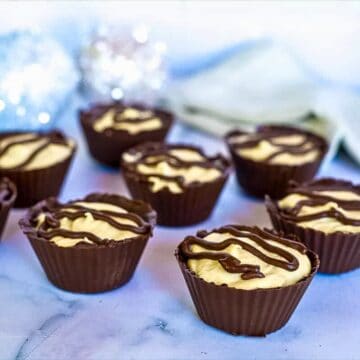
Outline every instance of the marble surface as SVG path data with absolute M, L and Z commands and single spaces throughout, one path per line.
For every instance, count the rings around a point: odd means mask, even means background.
M 23 211 L 13 211 L 6 227 L 0 249 L 0 359 L 36 360 L 85 359 L 313 359 L 360 359 L 360 302 L 360 270 L 337 276 L 317 275 L 290 321 L 282 330 L 263 338 L 235 337 L 209 327 L 199 320 L 173 254 L 176 246 L 185 235 L 193 233 L 200 228 L 211 228 L 228 223 L 270 225 L 263 203 L 246 197 L 238 187 L 232 175 L 211 218 L 202 224 L 191 227 L 176 229 L 157 227 L 132 280 L 126 286 L 110 292 L 93 295 L 81 295 L 69 293 L 58 289 L 49 283 L 27 240 L 18 229 L 17 223 Z M 119 171 L 109 170 L 95 163 L 88 155 L 75 120 L 75 112 L 66 114 L 64 122 L 67 131 L 79 140 L 79 151 L 62 192 L 62 199 L 70 199 L 98 190 L 128 194 Z M 210 153 L 225 149 L 220 141 L 183 126 L 176 125 L 170 136 L 170 140 L 179 140 L 204 145 Z M 333 175 L 360 182 L 360 170 L 346 156 L 340 155 L 322 170 L 322 175 Z

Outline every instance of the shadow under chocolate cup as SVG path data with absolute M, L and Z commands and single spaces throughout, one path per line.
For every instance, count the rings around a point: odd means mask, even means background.
M 275 199 L 282 197 L 286 192 L 287 186 L 289 181 L 293 180 L 299 183 L 310 180 L 315 176 L 328 149 L 328 145 L 324 138 L 306 130 L 295 129 L 299 132 L 321 144 L 320 149 L 320 154 L 316 160 L 298 165 L 274 164 L 259 161 L 255 161 L 244 157 L 239 154 L 229 141 L 232 136 L 246 134 L 246 133 L 239 130 L 229 132 L 225 137 L 226 142 L 234 163 L 237 180 L 240 186 L 250 195 L 261 198 L 268 194 Z M 257 131 L 262 130 L 270 129 L 278 126 L 260 126 Z M 281 126 L 285 130 L 290 127 Z
M 294 222 L 285 219 L 281 216 L 281 212 L 276 203 L 270 197 L 266 197 L 265 204 L 272 223 L 275 230 L 279 231 L 287 235 L 293 235 L 308 248 L 317 253 L 320 259 L 320 265 L 319 272 L 331 274 L 336 274 L 350 271 L 360 267 L 360 233 L 348 233 L 340 232 L 328 233 L 310 228 L 305 228 L 300 226 Z
M 17 190 L 15 184 L 12 182 L 7 178 L 0 178 L 0 183 L 7 187 L 7 188 L 9 192 L 5 197 L 0 200 L 0 242 L 1 240 L 2 234 L 10 211 L 14 204 L 15 200 L 17 196 Z
M 175 255 L 188 288 L 198 314 L 202 321 L 211 326 L 234 335 L 259 336 L 264 336 L 281 328 L 288 322 L 316 273 L 319 266 L 319 260 L 317 255 L 308 249 L 307 253 L 311 262 L 312 267 L 311 272 L 307 277 L 292 285 L 284 287 L 261 289 L 247 290 L 232 288 L 226 285 L 218 285 L 204 280 L 191 271 L 187 265 L 186 260 L 182 258 L 179 249 L 176 249 Z
M 151 108 L 155 115 L 161 119 L 162 123 L 162 128 L 147 131 L 143 131 L 137 134 L 132 135 L 128 132 L 124 130 L 106 130 L 102 132 L 97 132 L 94 128 L 94 122 L 107 110 L 113 106 L 108 104 L 98 104 L 88 110 L 80 110 L 79 115 L 80 122 L 88 147 L 89 151 L 93 158 L 99 162 L 111 167 L 119 167 L 122 153 L 133 146 L 150 141 L 163 141 L 166 137 L 173 123 L 173 115 L 169 112 L 156 108 Z M 150 108 L 137 104 L 128 104 L 128 106 L 134 106 L 139 109 L 149 110 Z
M 148 234 L 143 234 L 119 241 L 110 241 L 103 245 L 78 244 L 72 247 L 61 247 L 37 235 L 32 223 L 40 212 L 57 200 L 52 198 L 39 203 L 29 210 L 26 216 L 20 220 L 20 227 L 29 240 L 50 282 L 64 290 L 79 293 L 95 293 L 107 291 L 117 288 L 127 283 L 132 277 L 147 243 L 152 234 L 152 230 L 156 221 L 156 214 L 150 206 L 140 201 L 130 200 L 120 196 L 107 194 L 91 194 L 84 200 L 105 201 L 118 205 L 120 200 L 122 207 L 126 203 L 129 211 L 135 212 L 145 220 L 149 222 L 150 230 Z
M 16 208 L 27 208 L 46 198 L 58 196 L 60 192 L 73 158 L 76 152 L 76 143 L 74 142 L 70 156 L 64 160 L 43 168 L 27 170 L 17 169 L 4 169 L 0 168 L 0 177 L 7 177 L 17 186 L 17 197 L 14 206 Z M 21 132 L 14 132 L 0 134 L 0 139 L 5 136 L 21 134 Z

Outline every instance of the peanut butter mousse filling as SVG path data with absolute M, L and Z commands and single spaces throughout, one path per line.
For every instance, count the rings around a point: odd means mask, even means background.
M 70 157 L 74 149 L 75 143 L 71 140 L 69 140 L 59 133 L 54 131 L 49 133 L 23 133 L 6 136 L 0 139 L 0 168 L 6 170 L 16 170 L 27 171 L 45 168 L 61 162 Z
M 121 241 L 137 237 L 139 235 L 148 233 L 150 229 L 150 225 L 145 222 L 141 217 L 134 213 L 130 212 L 119 206 L 104 202 L 76 201 L 61 205 L 59 204 L 47 212 L 43 212 L 39 214 L 36 220 L 36 227 L 38 236 L 47 239 L 60 247 L 72 247 L 78 244 L 100 245 L 108 243 L 112 241 Z
M 222 171 L 220 165 L 217 165 L 216 160 L 205 156 L 198 150 L 191 148 L 171 146 L 172 147 L 159 147 L 149 152 L 135 152 L 131 151 L 124 154 L 123 159 L 126 163 L 130 165 L 131 170 L 151 183 L 151 192 L 157 192 L 166 188 L 172 193 L 182 193 L 186 187 L 193 183 L 202 183 L 211 182 L 222 176 Z
M 360 233 L 360 188 L 341 182 L 321 181 L 319 182 L 315 182 L 312 184 L 307 184 L 293 188 L 289 194 L 284 198 L 278 201 L 277 205 L 281 212 L 281 216 L 286 220 L 294 222 L 299 226 L 305 228 L 309 228 L 321 231 L 327 234 L 336 232 L 353 233 Z
M 115 107 L 108 110 L 100 117 L 95 121 L 93 126 L 96 132 L 103 132 L 107 130 L 122 130 L 127 131 L 130 135 L 135 135 L 142 132 L 151 131 L 161 128 L 163 125 L 162 121 L 159 117 L 155 115 L 153 111 L 149 110 L 143 110 L 137 109 L 133 107 L 129 107 L 121 109 Z
M 243 134 L 235 135 L 229 138 L 229 142 L 239 155 L 250 160 L 272 164 L 283 165 L 300 165 L 315 161 L 322 155 L 321 146 L 315 139 L 311 138 L 305 134 L 299 133 L 294 130 L 284 134 L 284 130 L 278 131 L 275 130 L 250 134 Z
M 311 274 L 311 262 L 306 253 L 307 249 L 300 243 L 281 237 L 267 230 L 262 230 L 257 227 L 230 225 L 208 232 L 203 231 L 194 236 L 188 236 L 180 245 L 179 249 L 190 270 L 205 281 L 219 285 L 226 285 L 234 288 L 248 290 L 283 287 L 295 284 Z

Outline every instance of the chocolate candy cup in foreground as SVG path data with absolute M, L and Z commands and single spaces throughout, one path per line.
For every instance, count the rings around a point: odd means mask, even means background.
M 284 238 L 275 232 L 247 226 L 229 225 L 209 232 L 199 231 L 196 237 L 191 236 L 186 238 L 178 247 L 175 254 L 199 316 L 205 323 L 234 335 L 264 336 L 281 328 L 288 322 L 319 267 L 319 260 L 317 255 L 292 239 Z
M 106 291 L 122 286 L 130 280 L 134 272 L 149 238 L 156 220 L 156 215 L 150 206 L 140 201 L 136 201 L 117 195 L 95 193 L 87 196 L 83 199 L 71 201 L 61 205 L 55 198 L 42 201 L 29 210 L 24 218 L 20 220 L 20 226 L 28 238 L 49 280 L 58 287 L 69 291 L 83 293 L 90 293 Z

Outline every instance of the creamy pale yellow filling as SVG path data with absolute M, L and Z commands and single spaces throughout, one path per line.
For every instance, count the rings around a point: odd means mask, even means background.
M 193 162 L 196 161 L 206 161 L 206 158 L 197 151 L 190 149 L 182 148 L 179 148 L 175 149 L 171 149 L 168 151 L 170 155 L 172 155 L 178 158 L 183 161 Z
M 214 283 L 218 285 L 226 284 L 230 287 L 248 290 L 266 288 L 272 288 L 288 286 L 296 283 L 310 274 L 311 270 L 311 263 L 307 255 L 303 254 L 292 248 L 274 241 L 269 241 L 270 244 L 283 249 L 295 256 L 299 262 L 298 270 L 290 271 L 268 264 L 246 250 L 239 245 L 233 244 L 220 251 L 230 254 L 239 260 L 243 264 L 260 265 L 260 271 L 266 276 L 263 278 L 257 278 L 246 280 L 242 279 L 240 274 L 227 272 L 218 261 L 206 259 L 192 259 L 188 261 L 189 268 L 205 281 Z M 213 232 L 206 236 L 204 240 L 217 243 L 225 240 L 234 236 L 228 233 L 221 233 Z M 248 238 L 238 238 L 251 245 L 263 253 L 275 259 L 286 260 L 280 256 L 267 251 Z M 211 251 L 203 248 L 197 245 L 192 245 L 192 251 L 196 253 L 204 251 Z
M 332 209 L 336 209 L 347 217 L 356 220 L 360 220 L 360 211 L 351 211 L 343 209 L 337 204 L 336 200 L 351 200 L 360 201 L 360 196 L 357 194 L 350 191 L 332 191 L 317 191 L 316 193 L 329 196 L 334 200 L 328 202 L 324 205 L 316 206 L 303 206 L 298 214 L 300 216 L 315 214 Z M 356 233 L 360 232 L 360 226 L 346 225 L 334 218 L 330 217 L 323 217 L 318 219 L 309 221 L 299 222 L 296 225 L 306 228 L 310 228 L 321 231 L 328 234 L 333 233 L 338 231 L 350 233 Z M 278 206 L 282 209 L 293 209 L 299 201 L 308 199 L 309 197 L 295 193 L 292 193 L 287 196 L 278 202 Z
M 22 170 L 31 170 L 49 167 L 66 159 L 71 155 L 74 147 L 74 141 L 69 140 L 66 145 L 54 144 L 50 144 L 40 152 L 25 166 L 20 168 Z M 40 137 L 38 140 L 30 143 L 18 144 L 10 147 L 0 158 L 0 168 L 5 169 L 10 169 L 22 164 L 27 159 L 30 157 L 32 153 L 45 144 L 46 139 Z M 20 141 L 32 139 L 37 137 L 37 135 L 32 133 L 27 134 L 16 135 L 8 137 L 0 142 L 0 149 L 3 149 L 8 144 L 14 141 Z
M 157 192 L 167 187 L 172 193 L 180 193 L 183 191 L 176 181 L 173 181 L 156 177 L 156 175 L 164 175 L 173 177 L 180 176 L 184 179 L 184 185 L 187 185 L 193 182 L 199 182 L 203 183 L 210 182 L 218 178 L 221 174 L 219 170 L 212 168 L 205 168 L 198 166 L 192 166 L 189 168 L 175 168 L 170 165 L 167 162 L 163 161 L 156 164 L 158 165 L 152 166 L 143 164 L 139 164 L 137 167 L 138 172 L 145 175 L 150 174 L 155 174 L 155 176 L 150 176 L 149 181 L 153 184 L 151 189 L 153 192 Z
M 210 182 L 221 176 L 221 172 L 217 169 L 213 168 L 206 168 L 194 165 L 188 168 L 177 168 L 165 161 L 161 161 L 155 165 L 141 163 L 137 165 L 136 170 L 140 173 L 146 175 L 155 175 L 148 178 L 151 183 L 151 192 L 157 192 L 167 187 L 171 193 L 181 193 L 183 190 L 175 180 L 162 179 L 156 176 L 157 175 L 176 177 L 181 176 L 184 180 L 184 184 L 187 185 L 193 182 L 199 182 L 203 183 Z M 170 154 L 177 157 L 183 161 L 187 162 L 196 161 L 207 161 L 199 152 L 189 149 L 180 149 L 173 149 L 169 151 Z M 147 157 L 147 161 L 154 161 L 162 157 L 160 156 Z M 134 156 L 136 160 L 136 155 L 134 155 Z
M 89 211 L 84 216 L 73 220 L 65 217 L 60 220 L 60 229 L 62 229 L 73 232 L 88 232 L 97 236 L 101 239 L 110 239 L 115 241 L 119 241 L 134 237 L 136 234 L 131 231 L 118 229 L 105 221 L 95 219 Z M 78 202 L 74 204 L 100 211 L 111 211 L 119 213 L 128 213 L 125 209 L 115 205 L 107 203 L 95 202 Z M 59 236 L 56 236 L 50 239 L 50 241 L 61 247 L 71 247 L 81 242 L 92 244 L 93 242 L 86 237 L 82 238 L 70 238 Z M 120 224 L 125 224 L 134 226 L 138 226 L 134 221 L 116 216 L 111 216 L 111 218 Z M 38 218 L 38 227 L 44 222 L 45 214 L 41 213 Z M 63 211 L 73 212 L 77 210 L 65 207 Z
M 118 115 L 122 121 L 115 122 L 116 109 L 112 109 L 108 110 L 105 114 L 95 121 L 93 126 L 96 132 L 102 132 L 107 129 L 122 130 L 127 131 L 130 135 L 135 135 L 142 132 L 155 130 L 162 127 L 162 122 L 160 118 L 154 115 L 153 111 L 145 110 L 140 110 L 133 108 L 126 108 L 122 113 Z M 136 119 L 148 119 L 141 122 L 132 122 Z
M 272 138 L 273 144 L 266 140 L 265 139 L 259 142 L 256 146 L 238 149 L 237 152 L 242 157 L 256 161 L 263 161 L 281 149 L 281 145 L 299 145 L 299 149 L 305 150 L 311 148 L 313 144 L 309 141 L 304 144 L 305 145 L 300 146 L 306 138 L 304 135 L 298 134 L 281 136 Z M 288 152 L 281 153 L 273 158 L 269 161 L 272 164 L 299 165 L 316 160 L 319 155 L 319 150 L 315 149 L 316 150 L 310 150 L 303 154 L 292 154 Z M 252 139 L 254 135 L 243 135 L 235 136 L 229 140 L 234 144 L 240 144 Z

